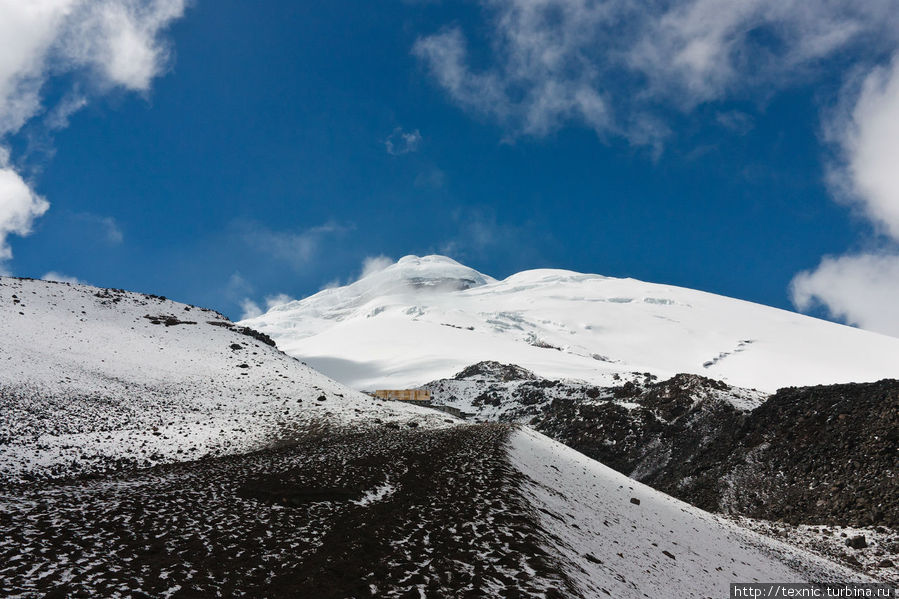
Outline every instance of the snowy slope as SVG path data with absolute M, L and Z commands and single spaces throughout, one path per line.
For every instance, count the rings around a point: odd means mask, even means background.
M 831 561 L 748 530 L 642 485 L 528 428 L 513 433 L 510 444 L 510 461 L 527 477 L 524 491 L 540 516 L 540 523 L 549 533 L 550 553 L 562 556 L 568 574 L 585 597 L 611 597 L 637 598 L 658 596 L 662 588 L 666 597 L 728 597 L 730 582 L 871 582 L 866 577 Z
M 253 336 L 215 312 L 141 294 L 60 283 L 0 277 L 0 476 L 73 472 L 107 467 L 116 461 L 142 465 L 248 451 L 269 445 L 324 421 L 337 425 L 379 420 L 441 424 L 447 416 L 425 409 L 393 403 L 384 404 L 348 389 L 268 345 L 262 336 Z
M 280 348 L 352 387 L 363 389 L 416 386 L 452 375 L 466 366 L 487 359 L 526 367 L 544 377 L 581 379 L 597 384 L 609 385 L 615 373 L 648 372 L 665 379 L 679 372 L 702 374 L 737 386 L 772 391 L 785 386 L 873 380 L 899 376 L 899 339 L 889 337 L 761 305 L 684 288 L 550 269 L 525 271 L 498 281 L 442 256 L 406 256 L 393 265 L 345 287 L 324 290 L 308 298 L 276 307 L 263 315 L 243 322 L 275 338 Z

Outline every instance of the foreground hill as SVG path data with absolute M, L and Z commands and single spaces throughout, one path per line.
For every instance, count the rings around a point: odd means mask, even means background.
M 293 432 L 326 423 L 334 425 L 384 421 L 440 426 L 447 417 L 428 410 L 394 403 L 384 404 L 346 388 L 277 350 L 270 339 L 244 327 L 236 326 L 220 314 L 150 295 L 78 285 L 1 277 L 0 282 L 0 458 L 0 477 L 63 475 L 129 465 L 146 465 L 257 450 L 290 437 Z
M 525 271 L 499 281 L 442 256 L 406 257 L 389 267 L 346 286 L 324 290 L 308 298 L 273 308 L 267 313 L 244 323 L 273 337 L 282 349 L 346 384 L 361 389 L 408 387 L 451 376 L 473 362 L 492 360 L 520 365 L 550 378 L 574 378 L 605 386 L 634 371 L 667 378 L 679 373 L 700 374 L 736 386 L 772 392 L 781 387 L 844 382 L 864 382 L 899 376 L 899 339 L 889 337 L 761 305 L 684 288 L 550 269 Z
M 723 597 L 731 581 L 871 581 L 866 576 L 800 549 L 747 530 L 643 486 L 535 432 L 497 425 L 465 425 L 439 429 L 381 428 L 346 431 L 324 429 L 296 438 L 290 446 L 92 478 L 0 486 L 0 596 L 241 596 L 342 598 L 351 597 L 469 597 L 576 598 L 653 596 L 661 588 L 671 597 Z

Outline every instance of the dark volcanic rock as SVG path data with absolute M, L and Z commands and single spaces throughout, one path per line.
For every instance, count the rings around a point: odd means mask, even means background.
M 695 375 L 681 374 L 664 381 L 641 386 L 630 382 L 614 389 L 612 394 L 616 399 L 633 403 L 638 407 L 626 407 L 615 402 L 587 403 L 575 401 L 554 401 L 542 416 L 534 419 L 531 424 L 540 431 L 617 470 L 665 492 L 704 506 L 718 505 L 720 489 L 704 480 L 699 484 L 693 483 L 691 477 L 709 467 L 706 461 L 710 456 L 722 457 L 728 455 L 732 436 L 741 426 L 747 415 L 715 392 L 727 392 L 729 387 L 721 382 Z
M 576 381 L 543 379 L 518 366 L 483 361 L 465 369 L 453 378 L 427 384 L 433 395 L 449 405 L 466 397 L 485 416 L 511 421 L 525 421 L 539 431 L 624 474 L 703 509 L 791 523 L 899 527 L 899 380 L 885 380 L 880 382 L 782 389 L 762 402 L 763 395 L 699 375 L 680 374 L 662 382 L 649 375 L 634 375 L 616 387 L 603 388 Z
M 276 342 L 269 336 L 263 333 L 249 327 L 239 326 L 234 326 L 233 330 L 241 334 L 251 337 L 268 345 L 274 347 L 276 346 Z
M 862 549 L 868 546 L 864 535 L 860 535 L 849 538 L 846 542 L 846 545 L 851 548 L 856 549 Z
M 577 402 L 556 402 L 532 423 L 537 429 L 629 476 L 702 508 L 792 523 L 820 523 L 861 526 L 882 525 L 899 526 L 899 481 L 896 468 L 899 451 L 899 381 L 783 389 L 748 414 L 721 399 L 696 399 L 705 390 L 728 391 L 724 383 L 691 375 L 679 375 L 671 379 L 643 387 L 633 384 L 620 386 L 614 396 L 640 405 L 630 410 L 615 404 L 581 405 Z
M 454 380 L 459 380 L 475 378 L 483 378 L 496 381 L 532 380 L 539 378 L 532 372 L 516 365 L 508 364 L 504 364 L 494 361 L 483 361 L 468 367 L 464 369 L 453 377 Z
M 171 315 L 163 314 L 153 316 L 148 314 L 143 317 L 155 325 L 163 324 L 167 327 L 181 325 L 196 325 L 197 321 L 189 321 L 181 320 L 175 316 Z
M 899 380 L 884 380 L 874 383 L 837 385 L 782 389 L 750 414 L 734 441 L 733 452 L 717 470 L 717 477 L 729 480 L 729 488 L 720 507 L 728 511 L 794 523 L 811 522 L 862 526 L 879 525 L 899 527 L 899 474 L 896 469 L 899 452 Z

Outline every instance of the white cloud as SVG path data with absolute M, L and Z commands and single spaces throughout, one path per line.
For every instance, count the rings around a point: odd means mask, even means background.
M 480 58 L 475 69 L 463 31 L 456 26 L 418 39 L 412 50 L 454 102 L 475 114 L 496 120 L 513 135 L 546 135 L 569 123 L 587 126 L 600 134 L 624 135 L 636 144 L 656 144 L 669 133 L 663 115 L 672 108 L 688 111 L 698 104 L 734 96 L 765 96 L 773 90 L 795 84 L 817 69 L 823 60 L 856 45 L 875 50 L 893 47 L 899 36 L 899 14 L 894 0 L 873 0 L 861 3 L 827 0 L 811 3 L 800 0 L 679 0 L 661 3 L 637 3 L 623 0 L 482 0 L 490 42 L 486 60 Z
M 87 98 L 83 95 L 77 92 L 72 92 L 66 96 L 54 107 L 48 113 L 44 121 L 47 128 L 52 131 L 63 129 L 69 126 L 69 120 L 71 116 L 83 108 L 88 104 Z
M 242 311 L 241 320 L 257 317 L 276 307 L 295 301 L 295 298 L 283 293 L 266 296 L 264 302 L 264 309 L 256 302 L 249 298 L 244 298 L 240 303 Z
M 266 309 L 270 310 L 275 307 L 279 306 L 295 301 L 295 298 L 283 293 L 275 294 L 274 295 L 266 296 L 265 301 Z
M 19 174 L 8 165 L 5 152 L 0 147 L 0 266 L 12 257 L 12 252 L 7 239 L 11 233 L 22 236 L 30 234 L 35 219 L 43 215 L 49 207 L 49 203 L 43 198 L 35 194 Z
M 255 302 L 249 298 L 245 298 L 240 303 L 242 311 L 241 320 L 244 320 L 257 317 L 263 314 L 262 308 Z
M 395 262 L 393 259 L 384 255 L 366 257 L 363 261 L 362 270 L 359 279 L 365 278 L 373 274 L 381 271 L 394 264 Z
M 261 315 L 275 307 L 294 301 L 296 299 L 284 293 L 267 295 L 261 303 L 249 297 L 254 293 L 254 286 L 238 272 L 233 272 L 225 288 L 225 295 L 240 306 L 241 312 L 240 320 L 254 318 Z
M 502 5 L 497 27 L 503 48 L 497 50 L 499 63 L 489 70 L 475 72 L 468 65 L 469 59 L 465 37 L 457 27 L 417 40 L 412 52 L 425 62 L 438 82 L 456 103 L 477 114 L 493 118 L 513 130 L 535 135 L 544 135 L 559 127 L 563 120 L 578 119 L 600 132 L 610 126 L 607 102 L 596 85 L 596 70 L 579 59 L 582 22 L 579 9 L 561 11 L 563 23 L 545 28 L 540 21 L 540 7 L 537 3 L 509 2 Z M 557 2 L 561 9 L 567 3 Z
M 418 129 L 408 132 L 404 131 L 402 127 L 398 127 L 384 140 L 386 151 L 390 154 L 396 156 L 414 152 L 418 150 L 422 141 L 422 137 Z
M 44 274 L 41 278 L 42 280 L 60 282 L 83 285 L 86 283 L 78 278 L 62 274 L 55 271 L 51 271 Z
M 839 111 L 828 127 L 829 138 L 839 144 L 839 162 L 833 174 L 833 182 L 844 199 L 857 203 L 862 209 L 863 213 L 893 239 L 899 241 L 899 135 L 899 52 L 890 65 L 876 68 L 860 81 L 852 109 Z
M 42 93 L 51 78 L 71 74 L 93 94 L 102 93 L 114 87 L 143 93 L 149 89 L 152 79 L 164 71 L 169 62 L 169 51 L 160 34 L 184 12 L 186 0 L 0 0 L 0 136 L 0 150 L 3 187 L 0 191 L 0 260 L 11 256 L 7 239 L 8 234 L 27 235 L 34 219 L 46 212 L 49 204 L 32 190 L 8 161 L 8 151 L 3 149 L 6 138 L 19 131 L 28 121 L 45 113 L 44 128 L 53 130 L 66 127 L 70 116 L 87 104 L 89 95 L 75 90 L 64 94 L 55 106 L 45 108 Z
M 837 162 L 832 169 L 831 182 L 838 198 L 859 207 L 861 214 L 872 222 L 888 241 L 884 250 L 837 257 L 825 257 L 816 269 L 797 274 L 792 283 L 791 293 L 794 304 L 803 311 L 817 305 L 823 305 L 831 316 L 868 329 L 899 336 L 899 252 L 891 248 L 899 243 L 899 120 L 899 53 L 890 65 L 876 68 L 861 79 L 859 84 L 850 87 L 841 109 L 836 111 L 831 122 L 827 124 L 827 137 L 837 145 Z
M 825 307 L 830 316 L 862 328 L 899 337 L 899 308 L 896 303 L 899 296 L 899 254 L 860 254 L 835 257 L 825 257 L 815 270 L 798 273 L 791 285 L 791 293 L 794 304 L 801 310 L 808 310 L 818 305 Z
M 896 6 L 892 0 L 874 0 L 862 3 L 849 3 L 838 0 L 823 0 L 811 3 L 800 0 L 746 0 L 736 3 L 729 0 L 684 0 L 672 3 L 664 13 L 648 16 L 639 27 L 638 41 L 627 50 L 627 60 L 630 67 L 645 75 L 651 92 L 659 94 L 686 107 L 725 96 L 732 92 L 766 86 L 785 87 L 793 84 L 809 71 L 815 69 L 819 61 L 847 48 L 850 44 L 887 45 L 895 44 Z
M 100 221 L 103 227 L 105 234 L 108 243 L 115 245 L 120 244 L 124 241 L 124 236 L 116 220 L 111 217 L 101 217 Z
M 304 268 L 318 256 L 321 245 L 327 238 L 345 233 L 353 227 L 332 222 L 295 232 L 276 231 L 254 222 L 238 223 L 239 233 L 245 243 L 258 250 L 287 263 L 298 269 Z
M 81 212 L 72 214 L 72 220 L 76 221 L 80 226 L 86 225 L 87 231 L 85 231 L 85 235 L 92 235 L 98 233 L 107 244 L 112 245 L 120 245 L 124 240 L 124 234 L 115 218 L 106 216 L 102 216 L 90 213 Z
M 251 293 L 253 290 L 253 286 L 238 272 L 234 272 L 229 278 L 225 290 L 226 295 L 233 299 L 237 297 Z
M 159 75 L 168 65 L 169 51 L 159 34 L 184 14 L 185 0 L 30 0 L 26 2 L 3 0 L 0 4 L 0 37 L 3 41 L 3 51 L 0 55 L 0 135 L 16 131 L 28 120 L 42 111 L 41 89 L 50 77 L 73 71 L 87 71 L 95 78 L 94 83 L 101 87 L 120 87 L 134 91 L 147 91 L 153 78 Z M 75 104 L 84 102 L 66 98 L 69 110 Z
M 374 256 L 368 256 L 363 259 L 359 274 L 351 276 L 344 280 L 338 277 L 330 280 L 321 286 L 320 290 L 325 290 L 337 288 L 348 285 L 381 271 L 394 264 L 396 260 L 382 254 Z

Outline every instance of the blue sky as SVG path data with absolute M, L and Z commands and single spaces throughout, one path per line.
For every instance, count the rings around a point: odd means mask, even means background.
M 863 7 L 754 0 L 741 8 L 715 0 L 652 3 L 638 13 L 621 0 L 497 0 L 493 2 L 329 2 L 325 3 L 152 0 L 88 3 L 77 0 L 36 0 L 67 11 L 34 16 L 0 4 L 0 50 L 21 56 L 0 67 L 0 265 L 16 276 L 70 277 L 93 284 L 157 293 L 240 317 L 248 300 L 263 306 L 269 296 L 302 297 L 358 276 L 366 259 L 441 252 L 497 278 L 528 268 L 554 267 L 679 285 L 829 317 L 899 335 L 899 315 L 892 299 L 899 290 L 899 174 L 898 142 L 888 133 L 899 130 L 896 2 L 873 1 Z M 3 20 L 20 35 L 3 37 Z

